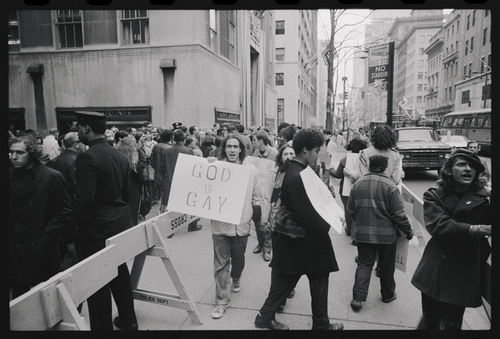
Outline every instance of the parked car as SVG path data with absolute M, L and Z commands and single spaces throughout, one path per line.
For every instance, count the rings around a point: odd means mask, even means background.
M 403 170 L 408 169 L 435 169 L 439 173 L 442 166 L 448 157 L 452 150 L 451 146 L 441 141 L 439 136 L 435 129 L 428 127 L 404 127 L 395 129 L 397 145 L 397 148 L 402 157 L 402 164 Z
M 442 136 L 441 137 L 441 141 L 451 146 L 452 150 L 459 149 L 465 149 L 467 148 L 468 140 L 465 136 L 459 135 L 444 135 Z

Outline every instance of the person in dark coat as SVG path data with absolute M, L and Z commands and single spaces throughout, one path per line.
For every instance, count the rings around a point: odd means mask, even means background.
M 465 307 L 478 307 L 482 305 L 481 290 L 481 270 L 491 251 L 486 237 L 491 235 L 491 225 L 492 221 L 491 208 L 486 191 L 477 178 L 485 170 L 479 158 L 473 151 L 459 149 L 452 152 L 441 170 L 437 188 L 431 188 L 423 194 L 425 227 L 432 236 L 427 245 L 412 278 L 411 283 L 421 292 L 423 317 L 418 329 L 435 330 L 461 330 Z
M 171 147 L 170 142 L 172 138 L 173 133 L 171 129 L 166 129 L 160 133 L 161 139 L 159 143 L 154 145 L 152 149 L 152 153 L 150 159 L 150 163 L 154 170 L 153 196 L 154 200 L 159 201 L 163 193 L 163 189 L 165 173 L 163 172 L 164 168 L 162 167 L 163 163 L 164 154 L 165 150 Z
M 129 163 L 130 173 L 130 196 L 129 203 L 134 227 L 139 223 L 139 211 L 144 180 L 144 169 L 145 163 L 139 161 L 139 159 L 135 137 L 126 137 L 120 140 L 114 147 L 116 149 L 125 156 Z
M 104 137 L 106 126 L 105 115 L 97 112 L 76 111 L 79 140 L 89 146 L 88 150 L 78 155 L 76 160 L 75 181 L 75 203 L 73 207 L 73 217 L 77 226 L 76 250 L 80 261 L 105 248 L 106 239 L 124 231 L 133 225 L 129 203 L 130 199 L 130 176 L 129 163 L 126 158 L 110 145 Z M 117 267 L 118 276 L 87 299 L 88 304 L 91 330 L 113 330 L 111 297 L 110 290 L 117 305 L 119 316 L 113 321 L 116 327 L 129 330 L 137 330 L 138 328 L 134 307 L 132 291 L 129 273 L 126 262 Z
M 84 145 L 79 141 L 77 132 L 69 132 L 64 137 L 62 141 L 65 150 L 58 156 L 47 162 L 46 166 L 55 169 L 63 175 L 66 190 L 68 194 L 70 205 L 73 206 L 74 200 L 75 166 L 76 156 L 84 150 Z M 77 262 L 77 257 L 74 245 L 76 228 L 74 221 L 72 219 L 70 226 L 61 235 L 60 252 L 63 263 L 61 270 L 65 270 Z
M 383 172 L 387 169 L 388 160 L 386 156 L 376 154 L 370 157 L 369 172 L 354 184 L 349 197 L 346 211 L 356 223 L 353 238 L 357 242 L 358 258 L 358 265 L 356 270 L 351 307 L 356 311 L 360 310 L 363 303 L 367 298 L 371 274 L 377 255 L 380 269 L 380 280 L 382 301 L 387 303 L 396 299 L 396 284 L 394 278 L 396 254 L 396 241 L 399 234 L 398 229 L 405 234 L 407 239 L 412 240 L 413 232 L 405 211 L 397 185 Z
M 71 209 L 62 174 L 42 164 L 39 159 L 42 149 L 36 144 L 36 140 L 30 136 L 12 138 L 9 142 L 9 153 L 12 166 L 9 170 L 10 181 L 9 190 L 9 226 L 10 238 L 9 283 L 13 299 L 28 291 L 32 287 L 48 279 L 60 271 L 61 260 L 59 251 L 58 240 L 62 232 L 71 224 Z
M 255 322 L 256 327 L 267 328 L 274 330 L 285 330 L 289 327 L 275 320 L 275 313 L 295 287 L 301 276 L 305 274 L 309 280 L 312 303 L 312 330 L 342 330 L 344 326 L 340 323 L 330 323 L 328 316 L 328 293 L 329 273 L 339 271 L 331 240 L 328 234 L 330 226 L 318 213 L 314 208 L 306 193 L 300 172 L 308 166 L 312 166 L 316 164 L 320 148 L 324 142 L 324 138 L 321 132 L 313 129 L 303 129 L 296 133 L 293 139 L 293 147 L 296 157 L 289 162 L 281 187 L 281 208 L 285 207 L 296 221 L 297 228 L 303 230 L 305 234 L 301 236 L 289 234 L 279 233 L 276 238 L 273 257 L 269 266 L 272 268 L 270 290 L 267 298 L 256 317 Z

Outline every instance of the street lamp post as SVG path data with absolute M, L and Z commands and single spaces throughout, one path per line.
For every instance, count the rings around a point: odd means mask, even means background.
M 346 122 L 346 116 L 345 99 L 346 90 L 345 92 L 345 86 L 347 79 L 348 78 L 344 76 L 343 78 L 342 76 L 343 86 L 343 126 L 342 130 L 344 131 L 345 130 Z

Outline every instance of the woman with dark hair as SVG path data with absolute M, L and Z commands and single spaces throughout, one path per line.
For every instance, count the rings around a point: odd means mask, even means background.
M 422 321 L 417 329 L 434 330 L 461 330 L 465 307 L 478 307 L 482 305 L 481 290 L 481 268 L 485 263 L 491 251 L 488 241 L 484 238 L 490 236 L 492 219 L 490 203 L 485 189 L 479 182 L 478 175 L 484 171 L 484 167 L 475 152 L 459 149 L 451 153 L 440 173 L 440 177 L 437 182 L 438 188 L 431 188 L 423 194 L 425 227 L 432 236 L 425 248 L 424 252 L 412 278 L 411 283 L 422 293 Z
M 114 145 L 116 145 L 124 138 L 128 137 L 129 133 L 127 131 L 123 130 L 118 130 L 114 135 Z
M 374 155 L 382 155 L 388 158 L 388 165 L 384 173 L 384 174 L 390 178 L 398 185 L 404 175 L 401 169 L 401 158 L 399 152 L 395 149 L 396 145 L 396 141 L 394 133 L 391 127 L 387 125 L 378 125 L 374 131 L 371 140 L 372 146 L 359 151 L 359 160 L 357 169 L 357 173 L 345 169 L 344 174 L 349 177 L 354 181 L 355 181 L 369 172 L 369 158 Z
M 136 142 L 135 138 L 124 137 L 113 147 L 116 149 L 126 157 L 130 166 L 130 176 L 131 186 L 129 203 L 133 220 L 133 224 L 136 225 L 139 223 L 139 209 L 141 201 L 141 194 L 144 181 L 144 176 L 143 171 L 144 167 L 144 163 L 139 161 L 139 159 Z M 115 134 L 116 136 L 120 131 Z

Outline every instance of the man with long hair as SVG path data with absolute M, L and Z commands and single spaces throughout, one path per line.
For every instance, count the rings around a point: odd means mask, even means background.
M 222 142 L 219 160 L 250 167 L 250 174 L 245 196 L 242 214 L 239 224 L 235 224 L 214 220 L 211 221 L 212 236 L 214 247 L 214 276 L 216 284 L 216 307 L 212 314 L 213 319 L 218 319 L 222 317 L 228 306 L 230 300 L 229 296 L 230 290 L 235 293 L 241 292 L 241 278 L 245 263 L 245 252 L 251 228 L 251 222 L 253 214 L 253 206 L 260 206 L 262 197 L 261 189 L 258 183 L 258 170 L 252 165 L 248 164 L 244 164 L 246 153 L 245 146 L 239 136 L 230 133 Z M 228 285 L 229 276 L 232 280 L 232 286 Z

